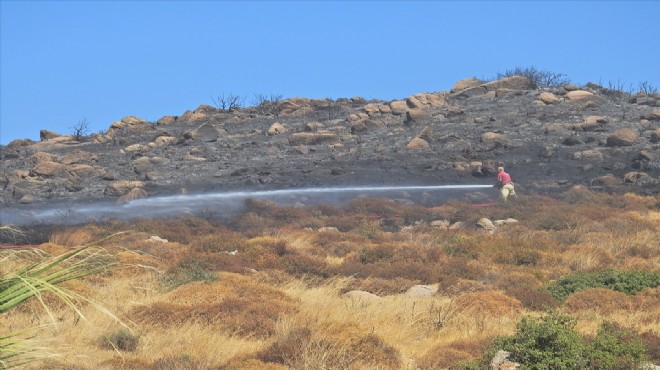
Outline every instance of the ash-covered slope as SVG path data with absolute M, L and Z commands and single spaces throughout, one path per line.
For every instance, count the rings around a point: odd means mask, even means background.
M 205 105 L 176 117 L 167 116 L 150 123 L 136 117 L 126 117 L 112 124 L 106 132 L 77 140 L 45 130 L 41 132 L 43 141 L 16 140 L 0 149 L 0 201 L 3 208 L 60 202 L 81 203 L 97 201 L 124 202 L 141 198 L 189 192 L 347 185 L 416 185 L 493 184 L 497 165 L 505 165 L 517 184 L 519 193 L 540 193 L 558 191 L 577 185 L 608 191 L 628 191 L 642 193 L 659 193 L 660 187 L 660 95 L 632 95 L 591 84 L 581 87 L 572 85 L 538 90 L 526 77 L 510 77 L 487 83 L 472 79 L 459 81 L 451 92 L 422 93 L 397 101 L 366 101 L 360 98 L 325 100 L 295 98 L 278 101 L 265 101 L 257 107 L 224 110 Z

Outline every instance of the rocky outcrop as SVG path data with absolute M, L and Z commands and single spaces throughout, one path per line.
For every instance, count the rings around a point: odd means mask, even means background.
M 114 200 L 129 193 L 135 186 L 119 186 L 121 182 L 142 182 L 141 188 L 151 194 L 177 194 L 182 187 L 198 192 L 240 189 L 270 189 L 321 186 L 424 184 L 485 184 L 494 181 L 496 166 L 506 164 L 523 194 L 563 191 L 579 185 L 595 190 L 657 194 L 660 190 L 660 111 L 655 104 L 660 95 L 620 96 L 594 84 L 536 88 L 525 78 L 513 77 L 490 82 L 468 79 L 458 82 L 451 91 L 414 94 L 399 100 L 385 101 L 356 98 L 334 100 L 295 98 L 269 103 L 268 107 L 247 107 L 223 111 L 205 104 L 176 116 L 164 116 L 154 124 L 138 117 L 129 116 L 111 124 L 106 134 L 95 134 L 83 140 L 74 140 L 68 135 L 52 137 L 44 132 L 43 141 L 15 140 L 0 149 L 0 204 L 3 208 L 24 202 L 36 203 Z M 490 189 L 470 195 L 470 199 L 480 202 L 497 199 L 499 193 Z M 452 228 L 443 222 L 429 227 Z

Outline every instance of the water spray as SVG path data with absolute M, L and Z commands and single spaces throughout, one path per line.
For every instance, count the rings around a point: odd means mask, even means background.
M 420 192 L 439 195 L 443 193 L 445 198 L 456 198 L 447 192 L 465 192 L 478 189 L 492 188 L 492 185 L 430 185 L 426 186 L 357 186 L 335 187 L 317 187 L 267 190 L 216 192 L 195 194 L 183 194 L 152 197 L 130 201 L 124 204 L 99 203 L 91 204 L 77 204 L 64 206 L 36 207 L 29 209 L 3 209 L 0 219 L 1 224 L 24 224 L 34 222 L 70 223 L 83 222 L 96 219 L 108 219 L 112 218 L 127 219 L 141 217 L 165 217 L 187 212 L 191 213 L 208 210 L 227 215 L 234 214 L 244 208 L 244 199 L 253 198 L 271 200 L 281 204 L 304 204 L 336 203 L 362 196 L 386 197 L 391 199 L 404 198 L 410 195 L 402 193 Z

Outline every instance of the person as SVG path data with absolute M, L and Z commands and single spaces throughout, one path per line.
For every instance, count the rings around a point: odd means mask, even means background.
M 509 195 L 516 197 L 515 188 L 514 184 L 511 179 L 511 177 L 506 171 L 505 173 L 504 167 L 498 167 L 498 173 L 496 186 L 500 189 L 501 197 L 504 202 L 507 202 Z

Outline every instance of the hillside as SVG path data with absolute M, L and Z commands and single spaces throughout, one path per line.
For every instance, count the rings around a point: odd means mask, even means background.
M 631 95 L 593 85 L 538 88 L 527 78 L 516 76 L 488 82 L 471 79 L 459 81 L 451 91 L 418 94 L 399 101 L 268 99 L 253 107 L 206 106 L 151 122 L 129 116 L 112 124 L 103 134 L 64 136 L 44 129 L 41 141 L 16 140 L 1 148 L 0 267 L 0 367 L 18 365 L 30 369 L 272 370 L 325 369 L 457 370 L 529 368 L 562 369 L 646 369 L 660 363 L 660 95 Z M 505 165 L 517 184 L 518 197 L 506 203 L 497 201 L 498 192 L 492 188 L 497 165 Z M 16 298 L 14 287 L 26 284 L 25 295 L 37 295 L 22 302 Z M 435 185 L 471 185 L 460 189 L 431 189 Z M 394 187 L 388 192 L 370 190 L 362 186 Z
M 581 186 L 596 190 L 657 194 L 660 190 L 660 95 L 632 95 L 593 84 L 538 88 L 526 77 L 515 76 L 489 82 L 470 79 L 459 81 L 451 91 L 419 94 L 397 101 L 367 101 L 361 98 L 331 100 L 264 98 L 254 107 L 231 106 L 231 97 L 220 97 L 216 107 L 202 105 L 179 116 L 166 116 L 152 123 L 131 115 L 111 124 L 105 132 L 76 137 L 42 130 L 42 141 L 15 140 L 0 149 L 0 201 L 7 217 L 11 209 L 22 209 L 49 204 L 76 204 L 102 201 L 123 203 L 135 199 L 162 195 L 202 193 L 211 191 L 276 189 L 347 185 L 412 185 L 491 184 L 498 164 L 505 164 L 523 194 L 547 194 Z

